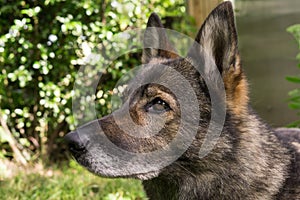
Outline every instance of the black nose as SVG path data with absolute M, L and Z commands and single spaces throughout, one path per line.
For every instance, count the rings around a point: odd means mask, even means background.
M 75 131 L 67 134 L 64 138 L 65 142 L 68 144 L 69 148 L 72 153 L 84 153 L 82 152 L 86 151 L 89 141 L 79 137 L 78 133 Z

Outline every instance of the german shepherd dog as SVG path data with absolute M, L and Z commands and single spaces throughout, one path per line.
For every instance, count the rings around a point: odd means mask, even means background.
M 147 24 L 147 29 L 155 28 L 147 34 L 148 39 L 144 39 L 144 45 L 154 40 L 160 45 L 156 48 L 144 47 L 142 61 L 145 65 L 139 69 L 134 79 L 129 82 L 124 94 L 124 102 L 122 106 L 111 114 L 102 118 L 89 122 L 64 137 L 75 159 L 90 171 L 100 176 L 115 178 L 119 177 L 136 178 L 142 180 L 144 188 L 149 199 L 158 200 L 193 200 L 206 199 L 213 200 L 228 199 L 232 200 L 243 199 L 251 200 L 264 199 L 300 199 L 300 131 L 296 129 L 271 129 L 256 115 L 249 105 L 247 81 L 241 66 L 237 43 L 237 35 L 231 2 L 224 2 L 215 8 L 206 19 L 199 31 L 191 48 L 186 57 L 178 56 L 163 29 L 160 19 L 155 13 L 151 15 Z M 213 140 L 213 148 L 202 157 L 199 153 L 205 142 Z M 213 135 L 220 130 L 216 140 L 206 135 Z M 214 128 L 221 124 L 221 129 Z M 222 109 L 222 101 L 226 109 Z M 220 116 L 224 114 L 224 121 Z M 204 151 L 210 148 L 205 146 Z M 212 127 L 210 121 L 214 121 Z M 186 85 L 191 87 L 182 87 Z

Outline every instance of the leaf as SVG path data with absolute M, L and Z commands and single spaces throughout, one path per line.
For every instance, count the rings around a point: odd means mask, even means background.
M 296 95 L 298 96 L 293 96 L 287 100 L 290 101 L 295 101 L 293 102 L 298 101 L 300 100 L 300 95 Z
M 287 80 L 291 82 L 298 83 L 300 83 L 300 77 L 292 76 L 287 76 L 286 79 Z
M 288 128 L 299 127 L 300 123 L 300 120 L 296 120 L 298 121 L 295 121 L 287 125 Z
M 288 107 L 289 105 L 289 109 L 290 108 L 295 110 L 300 109 L 300 103 L 289 103 Z
M 298 31 L 300 31 L 300 24 L 296 24 L 291 26 L 290 26 L 286 29 L 287 31 L 288 32 L 293 34 Z
M 296 59 L 300 61 L 300 53 L 297 54 Z M 299 38 L 299 45 L 300 45 L 300 38 Z M 299 47 L 300 47 L 300 46 Z
M 300 24 L 296 24 L 294 25 L 293 25 L 287 28 L 287 32 L 291 33 L 294 37 L 296 40 L 298 44 L 298 48 L 300 49 Z M 297 59 L 300 59 L 299 57 L 299 53 L 297 56 Z

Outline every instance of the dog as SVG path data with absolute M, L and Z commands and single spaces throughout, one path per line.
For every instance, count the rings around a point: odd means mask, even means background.
M 300 199 L 300 129 L 290 129 L 286 128 L 272 129 L 258 117 L 249 105 L 247 80 L 241 66 L 233 9 L 230 2 L 223 2 L 210 13 L 200 29 L 191 48 L 186 57 L 182 57 L 177 54 L 164 31 L 159 17 L 154 13 L 150 16 L 146 28 L 153 31 L 145 32 L 148 39 L 144 39 L 144 44 L 157 43 L 157 48 L 145 47 L 143 51 L 142 60 L 144 64 L 137 73 L 135 78 L 129 83 L 123 95 L 124 101 L 123 105 L 111 114 L 99 119 L 90 122 L 67 134 L 65 138 L 73 155 L 78 162 L 92 172 L 100 176 L 114 178 L 123 177 L 141 179 L 148 198 L 155 200 L 197 200 L 201 199 L 218 200 L 223 199 L 232 200 L 243 199 L 247 200 L 268 199 Z M 203 154 L 201 148 L 207 141 L 212 147 L 210 151 Z M 211 138 L 207 134 L 218 135 L 217 139 Z M 209 144 L 203 151 L 210 149 Z M 218 125 L 222 125 L 222 129 L 217 129 Z M 220 134 L 213 134 L 220 130 Z M 221 108 L 223 102 L 225 109 Z

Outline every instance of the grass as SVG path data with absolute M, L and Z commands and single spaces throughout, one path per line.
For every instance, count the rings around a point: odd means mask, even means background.
M 145 194 L 142 189 L 142 186 L 139 180 L 119 179 L 107 179 L 98 177 L 88 172 L 72 160 L 70 164 L 64 167 L 57 168 L 43 169 L 38 168 L 26 171 L 27 172 L 19 172 L 11 178 L 0 178 L 0 199 L 11 200 L 15 199 L 22 200 L 76 200 L 91 200 L 95 199 L 104 200 L 142 200 L 146 199 Z

